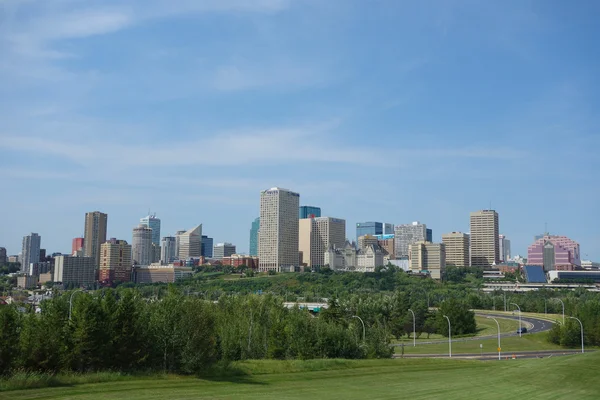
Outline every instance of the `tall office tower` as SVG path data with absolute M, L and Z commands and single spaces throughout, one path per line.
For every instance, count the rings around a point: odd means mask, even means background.
M 446 257 L 446 266 L 468 267 L 470 263 L 469 250 L 469 235 L 461 232 L 453 232 L 442 235 L 442 241 L 445 247 Z
M 427 273 L 434 279 L 441 279 L 444 273 L 446 264 L 446 256 L 444 244 L 419 241 L 410 245 L 410 249 L 409 264 L 413 273 Z
M 512 258 L 511 247 L 511 242 L 510 240 L 505 238 L 504 241 L 504 247 L 503 251 L 504 257 L 504 261 L 508 261 Z
M 581 265 L 580 246 L 578 243 L 565 236 L 551 235 L 547 234 L 535 241 L 528 249 L 528 264 L 542 266 L 545 272 L 556 270 L 564 270 L 569 271 L 578 269 Z
M 498 213 L 493 210 L 483 210 L 470 213 L 471 267 L 478 267 L 489 268 L 500 262 L 499 245 L 499 222 Z
M 259 258 L 259 271 L 294 271 L 299 265 L 299 237 L 299 220 L 298 215 L 300 195 L 289 190 L 275 187 L 268 190 L 261 191 L 260 197 Z
M 90 257 L 77 257 L 60 255 L 55 258 L 54 276 L 54 282 L 61 282 L 65 286 L 69 284 L 79 287 L 94 284 L 96 279 L 96 266 L 94 258 Z M 98 250 L 98 255 L 100 254 L 100 250 Z
M 358 237 L 357 241 L 359 250 L 364 250 L 369 246 L 374 245 L 376 249 L 378 245 L 378 240 L 376 236 L 372 235 L 365 235 Z
M 158 218 L 156 218 L 156 214 L 152 214 L 140 219 L 140 224 L 152 229 L 152 243 L 160 247 L 160 242 L 161 238 L 160 234 L 161 228 L 161 220 Z
M 190 258 L 197 258 L 201 257 L 202 226 L 201 224 L 179 235 L 178 236 L 179 240 L 178 257 L 181 260 L 186 260 Z
M 39 258 L 40 261 L 45 261 L 46 257 L 46 249 L 40 249 L 40 253 Z
M 183 230 L 179 230 L 181 231 L 177 231 L 175 237 L 176 242 L 175 243 L 175 255 L 176 259 L 179 259 L 179 255 L 181 239 L 181 236 L 187 232 Z
M 395 230 L 395 243 L 396 249 L 395 254 L 396 258 L 407 257 L 409 256 L 409 246 L 414 243 L 421 241 L 427 241 L 427 230 L 426 225 L 417 221 L 410 224 L 396 225 Z
M 321 217 L 321 209 L 320 207 L 310 206 L 302 206 L 300 207 L 299 208 L 299 219 L 312 218 L 316 218 Z
M 161 264 L 165 265 L 170 263 L 174 261 L 177 257 L 176 246 L 176 238 L 171 236 L 163 237 L 162 241 L 161 252 Z
M 382 234 L 385 235 L 393 235 L 394 233 L 394 224 L 390 223 L 383 223 L 383 230 Z
M 71 256 L 79 251 L 83 251 L 84 245 L 84 238 L 82 237 L 76 237 L 78 238 L 73 238 L 72 243 L 72 245 Z
M 250 236 L 249 255 L 252 256 L 258 256 L 258 239 L 260 224 L 260 217 L 257 217 L 252 223 L 250 231 Z
M 220 260 L 221 260 L 225 257 L 228 257 L 236 253 L 236 246 L 230 243 L 219 243 L 214 246 L 213 254 L 213 258 Z
M 25 272 L 29 271 L 30 263 L 38 263 L 40 260 L 40 253 L 41 237 L 36 233 L 32 233 L 29 235 L 23 237 L 22 245 L 21 266 L 21 271 Z
M 161 259 L 161 246 L 154 243 L 151 243 L 151 263 L 159 263 Z
M 206 258 L 213 258 L 213 251 L 214 239 L 205 235 L 202 235 L 201 248 L 201 256 L 205 257 Z
M 380 222 L 362 222 L 356 224 L 356 238 L 367 235 L 373 235 L 371 236 L 383 234 L 383 224 Z
M 85 219 L 84 236 L 84 256 L 93 258 L 96 269 L 99 267 L 100 259 L 100 245 L 106 241 L 107 227 L 107 214 L 97 211 L 86 213 Z
M 132 256 L 133 264 L 147 266 L 151 264 L 153 259 L 152 236 L 152 229 L 140 224 L 139 226 L 133 229 L 132 252 Z
M 433 242 L 433 236 L 432 229 L 427 228 L 426 231 L 426 241 L 431 242 Z
M 345 243 L 345 236 L 346 222 L 342 219 L 327 217 L 319 217 L 315 218 L 299 219 L 299 250 L 302 255 L 301 263 L 309 267 L 320 267 L 325 265 L 325 254 L 332 244 L 337 248 L 342 248 Z
M 7 257 L 7 255 L 6 248 L 2 247 L 0 247 L 0 265 L 6 264 L 8 260 Z
M 128 282 L 131 280 L 132 260 L 132 246 L 128 244 L 126 240 L 119 240 L 112 238 L 101 245 L 101 254 L 99 272 L 99 281 L 111 283 L 114 282 Z

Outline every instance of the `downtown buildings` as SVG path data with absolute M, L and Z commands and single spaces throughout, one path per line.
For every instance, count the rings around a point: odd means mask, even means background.
M 152 233 L 153 233 L 152 229 L 140 224 L 139 226 L 133 229 L 132 252 L 132 258 L 133 264 L 146 266 L 151 264 L 153 262 L 154 254 L 153 250 Z
M 130 245 L 124 240 L 119 240 L 112 238 L 101 245 L 101 256 L 99 270 L 99 281 L 104 283 L 123 282 L 129 282 L 131 278 L 131 272 L 133 263 L 132 254 L 132 245 Z
M 176 237 L 176 244 L 178 255 L 177 254 L 178 259 L 182 260 L 186 260 L 190 258 L 197 258 L 201 257 L 202 224 L 201 224 L 187 231 L 179 231 Z
M 107 214 L 97 211 L 86 213 L 85 217 L 84 234 L 84 256 L 92 258 L 96 269 L 98 269 L 100 262 L 100 252 L 101 244 L 106 241 L 107 233 Z
M 258 238 L 260 226 L 260 217 L 258 217 L 252 222 L 250 231 L 249 252 L 250 256 L 258 256 Z M 302 214 L 302 210 L 301 209 L 300 214 Z
M 438 280 L 442 279 L 446 265 L 446 254 L 444 244 L 427 242 L 428 241 L 420 241 L 410 245 L 410 254 L 409 259 L 410 267 L 413 273 L 423 273 L 427 274 L 432 278 Z
M 38 263 L 40 260 L 40 255 L 41 237 L 36 233 L 30 233 L 32 234 L 23 237 L 22 245 L 21 266 L 21 271 L 25 272 L 29 271 L 30 264 L 34 263 Z
M 410 253 L 409 250 L 409 246 L 420 241 L 428 241 L 427 226 L 417 221 L 410 224 L 397 225 L 395 228 L 395 257 L 400 258 L 409 257 Z
M 564 271 L 572 271 L 581 268 L 580 245 L 576 242 L 565 236 L 561 236 L 546 234 L 534 242 L 528 249 L 528 264 L 533 265 L 542 266 L 545 272 L 557 270 Z
M 161 220 L 158 218 L 156 218 L 156 214 L 152 215 L 149 215 L 145 217 L 140 219 L 140 225 L 145 226 L 153 231 L 152 232 L 151 239 L 152 243 L 156 246 L 160 246 L 161 236 L 160 237 L 161 229 Z
M 499 263 L 500 259 L 499 230 L 499 220 L 498 213 L 493 210 L 483 210 L 470 213 L 470 239 L 471 247 L 470 266 L 475 267 L 490 268 Z
M 445 246 L 446 262 L 446 266 L 465 267 L 470 266 L 470 242 L 469 235 L 461 232 L 453 232 L 442 235 L 442 242 Z
M 341 247 L 345 244 L 346 225 L 346 221 L 338 218 L 324 217 L 318 217 L 316 218 L 307 218 L 299 220 L 299 251 L 302 257 L 300 263 L 305 266 L 312 268 L 317 268 L 326 265 L 325 260 L 325 253 L 331 245 Z
M 259 257 L 259 271 L 295 271 L 299 266 L 299 201 L 300 195 L 289 190 L 275 187 L 270 189 L 261 191 L 260 200 Z
M 224 242 L 226 243 L 219 243 L 214 246 L 213 253 L 213 258 L 218 260 L 222 260 L 225 257 L 229 257 L 234 254 L 236 254 L 236 246 L 230 243 Z

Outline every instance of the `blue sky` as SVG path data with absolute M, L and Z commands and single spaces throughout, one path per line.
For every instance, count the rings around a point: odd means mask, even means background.
M 0 242 L 11 254 L 20 252 L 22 235 L 38 231 L 47 250 L 69 252 L 71 238 L 83 234 L 84 212 L 98 210 L 109 213 L 108 236 L 131 240 L 131 230 L 150 209 L 162 219 L 162 236 L 203 223 L 205 232 L 217 242 L 230 241 L 247 252 L 249 226 L 259 212 L 259 190 L 281 185 L 301 193 L 301 204 L 322 206 L 324 215 L 347 219 L 348 236 L 353 239 L 356 222 L 376 220 L 398 224 L 419 220 L 433 229 L 435 241 L 446 231 L 468 231 L 469 212 L 491 206 L 500 213 L 500 230 L 512 240 L 513 254 L 524 254 L 534 235 L 547 229 L 580 241 L 583 258 L 600 259 L 599 165 L 600 135 L 600 50 L 599 2 L 513 1 L 196 0 L 166 1 L 0 0 L 0 178 L 3 188 L 0 198 Z

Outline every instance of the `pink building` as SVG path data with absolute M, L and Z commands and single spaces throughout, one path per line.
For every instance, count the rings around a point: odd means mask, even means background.
M 528 249 L 528 257 L 527 264 L 543 266 L 544 271 L 559 270 L 572 270 L 579 269 L 581 265 L 580 252 L 580 247 L 578 243 L 564 236 L 558 236 L 546 234 L 541 238 L 535 241 Z

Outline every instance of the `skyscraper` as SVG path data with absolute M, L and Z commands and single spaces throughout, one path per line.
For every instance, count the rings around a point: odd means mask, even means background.
M 445 246 L 446 258 L 446 266 L 468 267 L 470 265 L 469 248 L 469 235 L 461 232 L 453 232 L 442 235 L 442 241 Z
M 0 247 L 0 265 L 6 264 L 8 260 L 7 257 L 7 255 L 6 248 L 2 247 Z
M 298 236 L 299 232 L 299 194 L 286 189 L 274 187 L 268 190 L 261 191 L 260 199 L 259 258 L 259 271 L 265 271 L 292 271 L 299 266 Z
M 319 217 L 317 218 L 308 218 L 299 220 L 299 250 L 302 254 L 302 263 L 310 267 L 320 267 L 325 265 L 325 255 L 331 244 L 340 249 L 345 243 L 345 238 L 346 222 L 342 219 L 327 217 Z
M 40 253 L 41 237 L 36 233 L 30 233 L 32 234 L 23 237 L 22 246 L 21 267 L 21 271 L 25 272 L 29 271 L 29 267 L 31 263 L 38 263 L 40 260 Z
M 140 224 L 139 226 L 133 229 L 132 252 L 132 259 L 134 264 L 138 265 L 147 266 L 151 264 L 153 259 L 152 234 L 152 229 Z
M 92 257 L 82 257 L 64 256 L 55 256 L 54 278 L 54 282 L 60 282 L 64 285 L 86 286 L 94 284 L 96 277 L 96 266 Z M 100 248 L 98 251 L 98 255 L 100 255 Z
M 394 233 L 394 224 L 390 223 L 384 223 L 383 226 L 383 235 L 393 235 Z
M 220 260 L 221 260 L 225 257 L 228 257 L 236 253 L 236 246 L 230 243 L 219 243 L 214 246 L 213 254 L 213 258 Z
M 86 213 L 85 219 L 84 236 L 84 255 L 93 258 L 94 265 L 96 269 L 99 267 L 100 261 L 100 245 L 106 241 L 107 227 L 107 214 L 97 211 Z
M 506 236 L 501 234 L 500 236 L 499 234 L 499 259 L 501 262 L 505 262 L 509 260 L 511 258 L 510 241 L 510 240 L 506 238 Z
M 101 245 L 101 253 L 99 271 L 99 281 L 111 283 L 118 281 L 119 282 L 128 282 L 131 280 L 132 260 L 132 246 L 128 244 L 126 240 L 119 240 L 112 238 Z
M 201 246 L 201 256 L 208 258 L 213 258 L 214 239 L 205 235 L 202 235 Z
M 379 235 L 383 234 L 383 224 L 380 222 L 362 222 L 356 224 L 356 238 L 367 235 Z
M 80 237 L 79 237 L 72 239 L 72 248 L 71 255 L 72 255 L 79 251 L 82 251 L 84 247 L 84 238 Z
M 250 231 L 250 239 L 249 254 L 252 256 L 258 256 L 258 239 L 260 224 L 260 217 L 257 217 L 252 223 Z
M 409 246 L 414 243 L 421 241 L 427 241 L 427 230 L 426 225 L 417 221 L 410 224 L 396 225 L 395 230 L 395 243 L 396 249 L 395 254 L 396 258 L 407 257 L 409 256 Z
M 471 251 L 471 267 L 478 267 L 489 268 L 500 262 L 499 245 L 499 220 L 498 213 L 493 210 L 482 210 L 470 213 L 470 229 Z
M 426 231 L 426 241 L 431 242 L 433 242 L 433 236 L 432 229 L 427 228 Z
M 201 257 L 202 228 L 202 224 L 197 226 L 179 235 L 178 234 L 179 241 L 178 258 L 182 260 L 186 260 L 190 258 L 197 258 Z
M 177 231 L 175 237 L 175 258 L 178 259 L 179 259 L 179 255 L 181 239 L 182 235 L 183 235 L 187 232 L 184 230 L 179 230 L 181 231 Z
M 316 218 L 321 217 L 321 208 L 313 206 L 301 206 L 299 209 L 299 219 L 312 218 Z
M 446 263 L 446 256 L 444 244 L 434 243 L 422 241 L 419 241 L 410 245 L 410 254 L 409 261 L 411 269 L 413 273 L 428 273 L 432 279 L 441 279 L 444 274 Z
M 176 238 L 171 236 L 162 238 L 161 253 L 161 264 L 165 265 L 173 261 L 177 258 L 176 245 Z
M 140 224 L 152 229 L 152 241 L 155 245 L 160 246 L 160 242 L 161 238 L 160 234 L 161 232 L 161 220 L 158 218 L 156 218 L 156 214 L 152 215 L 149 215 L 145 217 L 140 219 Z

